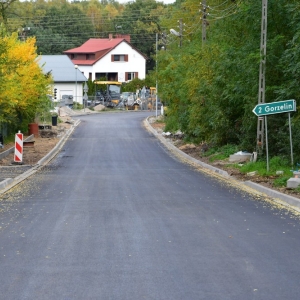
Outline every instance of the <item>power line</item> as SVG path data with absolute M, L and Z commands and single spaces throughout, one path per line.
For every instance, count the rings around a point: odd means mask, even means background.
M 64 37 L 64 41 L 54 41 L 50 34 L 48 36 L 36 34 L 36 38 L 38 43 L 50 41 L 53 44 L 63 44 L 71 42 L 72 43 L 77 38 L 83 38 L 87 36 L 94 38 L 102 38 L 111 34 L 129 34 L 133 40 L 143 38 L 143 42 L 152 42 L 153 38 L 149 38 L 149 32 L 132 32 L 132 28 L 126 31 L 127 24 L 131 22 L 141 21 L 150 22 L 154 19 L 161 17 L 161 12 L 154 13 L 153 11 L 141 17 L 138 13 L 140 13 L 140 10 L 136 10 L 130 17 L 126 16 L 117 17 L 113 20 L 108 16 L 104 16 L 100 13 L 96 13 L 92 15 L 88 15 L 80 14 L 53 16 L 50 22 L 43 19 L 49 16 L 36 16 L 34 20 L 28 17 L 20 18 L 18 20 L 14 19 L 9 19 L 11 28 L 12 27 L 18 28 L 20 23 L 28 23 L 32 29 L 32 32 L 42 30 L 51 30 L 55 36 L 56 32 L 56 29 L 61 29 L 62 23 L 66 32 L 68 29 L 72 32 L 65 33 L 57 32 L 57 34 Z M 197 19 L 194 14 L 190 14 L 190 17 L 185 18 L 185 22 L 193 25 L 189 26 L 185 23 L 181 30 L 181 36 L 191 35 L 198 30 L 198 25 L 203 24 L 203 14 L 201 18 Z M 91 31 L 73 32 L 71 30 L 78 22 L 83 24 L 87 22 L 88 20 L 96 29 L 91 29 Z M 232 14 L 226 14 L 222 16 L 210 15 L 208 13 L 204 15 L 211 21 L 230 16 Z M 234 4 L 225 9 L 219 11 L 224 12 L 238 5 Z M 216 10 L 216 7 L 219 7 L 230 2 L 227 0 L 221 4 L 212 8 Z M 116 24 L 125 29 L 119 30 L 115 30 L 115 24 Z M 165 27 L 161 27 L 160 32 L 167 31 L 169 30 Z M 97 28 L 106 28 L 105 32 L 104 30 L 99 31 Z M 193 6 L 188 8 L 193 12 Z M 186 33 L 185 28 L 191 29 Z M 167 9 L 166 14 L 170 12 Z M 111 26 L 111 30 L 107 29 Z M 195 19 L 198 22 L 195 24 Z M 155 32 L 153 32 L 153 37 L 154 37 Z M 206 27 L 208 24 L 206 20 Z M 207 8 L 211 8 L 208 5 Z

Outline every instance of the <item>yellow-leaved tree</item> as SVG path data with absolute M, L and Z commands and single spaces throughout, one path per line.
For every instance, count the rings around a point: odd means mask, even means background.
M 47 93 L 52 82 L 52 78 L 46 74 L 43 74 L 42 68 L 39 66 L 35 43 L 35 38 L 29 38 L 25 41 L 20 41 L 16 32 L 10 35 L 3 35 L 0 38 L 0 110 L 0 122 L 9 124 L 25 128 L 29 122 L 33 122 L 37 111 L 43 107 L 48 106 L 48 102 Z

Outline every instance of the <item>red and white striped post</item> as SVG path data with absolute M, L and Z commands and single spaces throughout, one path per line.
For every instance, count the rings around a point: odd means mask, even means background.
M 22 162 L 23 150 L 23 134 L 19 131 L 15 136 L 15 149 L 14 158 L 14 162 Z

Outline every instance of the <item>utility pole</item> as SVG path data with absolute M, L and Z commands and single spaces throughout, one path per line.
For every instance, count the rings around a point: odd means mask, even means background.
M 206 32 L 207 20 L 206 20 L 208 13 L 207 15 L 207 10 L 208 6 L 206 4 L 206 0 L 203 0 L 203 1 L 199 3 L 202 5 L 202 43 L 203 45 L 206 41 Z
M 157 104 L 158 100 L 158 58 L 157 54 L 158 50 L 158 33 L 156 33 L 156 102 L 155 100 L 156 106 L 156 118 L 158 117 L 158 113 L 157 108 L 158 108 Z
M 163 50 L 167 50 L 167 36 L 165 32 L 162 32 L 161 35 L 161 41 L 163 45 L 162 48 Z
M 179 27 L 180 41 L 180 45 L 179 45 L 181 48 L 182 44 L 182 38 L 183 26 L 182 19 L 180 19 L 179 22 Z
M 259 87 L 258 104 L 265 103 L 265 80 L 266 62 L 266 58 L 267 36 L 267 10 L 268 0 L 262 0 L 262 11 L 261 30 L 261 34 L 260 53 L 261 57 L 259 73 Z M 258 117 L 257 130 L 257 152 L 262 155 L 262 152 L 264 144 L 264 117 Z
M 24 43 L 26 40 L 26 32 L 27 34 L 30 30 L 30 27 L 26 27 L 18 30 L 19 32 L 20 38 Z

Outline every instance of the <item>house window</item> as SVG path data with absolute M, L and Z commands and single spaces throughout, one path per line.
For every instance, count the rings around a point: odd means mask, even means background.
M 134 77 L 135 73 L 128 73 L 128 80 L 130 80 L 134 79 Z
M 114 55 L 114 61 L 124 61 L 125 59 L 124 55 Z
M 95 55 L 93 54 L 86 54 L 86 60 L 91 60 L 95 59 Z
M 118 61 L 123 62 L 127 62 L 128 60 L 128 55 L 121 54 L 123 55 L 117 54 L 119 55 L 112 55 L 111 57 L 111 61 L 113 62 Z
M 137 77 L 135 72 L 126 72 L 125 75 L 126 79 L 125 77 L 126 81 L 131 80 L 132 80 Z

